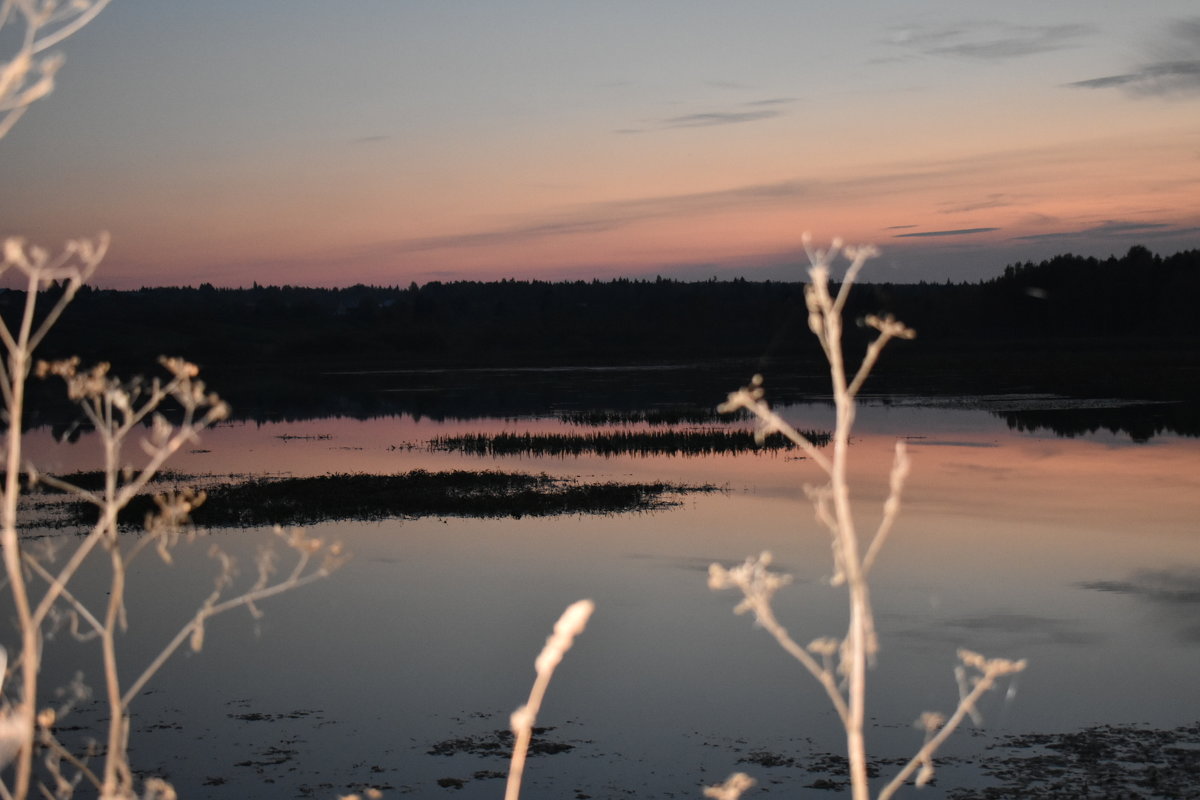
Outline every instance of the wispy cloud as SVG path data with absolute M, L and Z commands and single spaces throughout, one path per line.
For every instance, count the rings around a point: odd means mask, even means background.
M 605 232 L 648 220 L 700 214 L 762 203 L 772 203 L 809 196 L 821 185 L 816 182 L 792 180 L 766 184 L 750 185 L 715 191 L 632 199 L 590 204 L 563 211 L 549 218 L 534 219 L 527 223 L 482 232 L 407 240 L 396 247 L 401 251 L 414 251 L 458 247 L 491 246 L 547 237 Z
M 701 215 L 758 206 L 782 206 L 833 199 L 846 203 L 857 197 L 869 197 L 904 191 L 914 186 L 925 186 L 980 167 L 981 158 L 963 162 L 950 162 L 895 169 L 838 181 L 826 181 L 795 179 L 702 192 L 635 198 L 579 205 L 533 217 L 529 221 L 477 232 L 405 240 L 388 246 L 399 252 L 432 250 L 445 248 L 494 246 L 549 237 L 606 232 L 648 221 Z M 987 232 L 995 227 L 905 234 L 900 236 L 948 236 Z
M 1173 22 L 1169 28 L 1163 44 L 1143 64 L 1124 73 L 1078 81 L 1067 84 L 1070 88 L 1100 89 L 1117 88 L 1136 96 L 1174 96 L 1200 94 L 1200 17 Z
M 1094 89 L 1121 88 L 1135 95 L 1169 95 L 1183 93 L 1200 92 L 1200 59 L 1188 61 L 1160 62 L 1144 66 L 1134 72 L 1108 76 L 1069 83 L 1069 87 Z
M 1077 230 L 1013 237 L 1017 240 L 1032 241 L 1043 241 L 1067 239 L 1082 237 L 1130 237 L 1139 238 L 1158 232 L 1180 233 L 1185 232 L 1176 226 L 1166 223 L 1141 222 L 1120 220 L 1108 220 L 1100 224 Z
M 795 211 L 826 205 L 848 206 L 865 199 L 930 192 L 933 187 L 994 183 L 991 176 L 1035 169 L 1039 164 L 1061 166 L 1065 163 L 1091 164 L 1095 156 L 1072 146 L 973 154 L 969 157 L 882 165 L 872 172 L 829 180 L 797 178 L 687 193 L 653 195 L 556 207 L 490 225 L 450 234 L 377 242 L 364 246 L 359 258 L 391 258 L 398 254 L 527 244 L 551 238 L 589 237 L 659 222 L 755 209 Z M 1084 230 L 1071 230 L 1072 223 L 1027 215 L 1028 219 L 1019 226 L 1022 233 L 1033 230 L 1062 232 L 1042 236 L 1066 239 L 1072 237 L 1102 239 L 1123 236 L 1181 235 L 1182 229 L 1163 223 L 1112 220 L 1099 224 L 1073 223 Z M 922 242 L 938 245 L 982 241 L 985 234 L 1004 229 L 996 226 L 922 230 L 915 224 L 899 224 L 881 229 L 892 233 L 892 241 L 912 247 Z M 1003 201 L 980 190 L 981 205 Z
M 894 238 L 936 237 L 970 235 L 991 232 L 1001 230 L 996 227 L 979 227 L 973 228 L 918 232 L 901 234 L 897 234 Z
M 939 213 L 948 214 L 963 213 L 980 210 L 1008 207 L 1016 204 L 1010 197 L 1002 193 L 994 193 L 989 195 L 984 199 L 972 202 L 954 204 L 946 203 Z
M 1054 51 L 1074 46 L 1078 40 L 1094 33 L 1095 27 L 1083 24 L 1023 25 L 987 21 L 930 27 L 907 26 L 893 28 L 887 38 L 888 43 L 922 55 L 952 57 L 979 60 L 1005 60 Z
M 644 133 L 650 131 L 683 128 L 695 128 L 748 123 L 783 116 L 786 112 L 779 107 L 795 102 L 795 98 L 785 97 L 775 97 L 745 102 L 731 108 L 706 111 L 673 116 L 655 120 L 646 126 L 639 128 L 624 128 L 614 132 L 624 134 Z
M 660 124 L 660 128 L 704 127 L 718 125 L 738 124 L 781 116 L 783 112 L 775 110 L 760 110 L 756 111 L 726 112 L 707 112 L 684 115 L 663 119 Z

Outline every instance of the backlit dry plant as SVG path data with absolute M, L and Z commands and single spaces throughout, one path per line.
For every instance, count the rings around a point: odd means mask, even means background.
M 232 592 L 236 568 L 231 558 L 214 547 L 211 554 L 220 567 L 212 590 L 171 641 L 126 685 L 119 670 L 118 641 L 126 629 L 126 584 L 130 566 L 143 553 L 154 552 L 167 562 L 192 509 L 204 501 L 204 494 L 187 490 L 159 495 L 139 537 L 122 536 L 117 516 L 139 494 L 144 492 L 166 461 L 229 411 L 226 405 L 197 378 L 197 367 L 180 359 L 162 358 L 165 378 L 124 382 L 112 377 L 105 363 L 83 371 L 77 359 L 36 363 L 31 372 L 39 378 L 63 380 L 67 393 L 94 432 L 102 453 L 103 488 L 89 489 L 23 465 L 27 481 L 64 492 L 95 507 L 97 521 L 64 558 L 29 550 L 21 540 L 19 510 L 23 453 L 21 425 L 32 352 L 103 251 L 94 245 L 76 245 L 70 252 L 86 261 L 51 262 L 12 238 L 6 242 L 0 274 L 11 269 L 29 278 L 23 309 L 15 329 L 0 319 L 0 336 L 9 356 L 0 370 L 6 417 L 6 469 L 2 496 L 0 537 L 21 646 L 6 673 L 8 691 L 0 715 L 0 766 L 12 765 L 12 780 L 0 784 L 0 797 L 25 798 L 34 780 L 35 752 L 42 751 L 45 778 L 39 787 L 46 796 L 68 797 L 80 782 L 90 783 L 102 798 L 128 798 L 137 796 L 127 756 L 131 701 L 176 650 L 187 643 L 196 651 L 203 645 L 206 620 L 225 611 L 242 607 L 257 615 L 257 602 L 326 576 L 341 563 L 341 551 L 297 530 L 275 532 L 294 556 L 290 569 L 281 570 L 274 550 L 260 552 L 252 585 Z M 39 705 L 39 677 L 45 628 L 65 624 L 78 639 L 99 641 L 103 670 L 103 696 L 110 711 L 102 767 L 93 770 L 85 757 L 70 752 L 54 737 L 53 728 L 62 712 Z M 71 581 L 91 558 L 107 561 L 110 581 L 102 607 L 94 608 L 70 590 Z M 38 313 L 39 290 L 53 281 L 64 281 L 67 289 L 48 311 Z M 165 783 L 146 781 L 142 788 L 145 796 L 165 796 Z M 125 450 L 136 442 L 141 452 L 136 458 Z
M 505 800 L 519 800 L 525 763 L 536 719 L 553 673 L 565 654 L 572 646 L 576 637 L 582 633 L 595 608 L 593 601 L 584 599 L 569 605 L 554 626 L 552 633 L 535 661 L 536 677 L 527 702 L 511 713 L 510 724 L 515 738 L 506 785 Z
M 126 687 L 120 678 L 117 642 L 126 629 L 125 592 L 130 565 L 143 553 L 155 552 L 167 563 L 192 510 L 204 501 L 204 494 L 188 490 L 155 496 L 156 509 L 146 516 L 141 537 L 123 537 L 117 527 L 118 513 L 149 484 L 163 464 L 183 446 L 195 441 L 199 432 L 227 415 L 228 407 L 196 378 L 197 367 L 179 359 L 163 358 L 167 379 L 123 383 L 109 376 L 107 364 L 80 372 L 77 359 L 36 365 L 38 377 L 60 376 L 66 383 L 68 396 L 75 401 L 96 433 L 103 452 L 104 489 L 93 491 L 27 467 L 30 484 L 44 484 L 95 506 L 99 520 L 61 567 L 28 551 L 22 554 L 27 574 L 36 576 L 47 588 L 28 620 L 35 638 L 53 614 L 66 619 L 70 631 L 79 639 L 100 641 L 104 676 L 104 695 L 110 714 L 103 769 L 99 776 L 55 740 L 51 729 L 57 715 L 43 710 L 37 717 L 39 741 L 55 759 L 64 759 L 75 767 L 71 780 L 87 779 L 105 798 L 133 797 L 133 779 L 127 757 L 131 702 L 175 651 L 186 643 L 196 652 L 203 647 L 206 620 L 222 612 L 244 607 L 257 616 L 257 602 L 324 577 L 341 564 L 340 547 L 307 536 L 302 530 L 275 530 L 293 554 L 294 562 L 287 572 L 280 571 L 274 549 L 260 551 L 252 585 L 230 595 L 237 572 L 233 559 L 215 546 L 209 552 L 220 567 L 212 590 L 178 632 Z M 92 553 L 108 562 L 110 576 L 103 608 L 94 610 L 68 589 L 69 582 Z M 131 467 L 123 446 L 136 436 L 145 460 L 139 468 Z M 166 419 L 167 406 L 173 406 L 174 423 Z M 64 778 L 61 772 L 50 771 L 57 782 Z M 19 589 L 29 592 L 28 580 Z
M 19 41 L 14 52 L 0 67 L 0 139 L 8 132 L 30 105 L 53 91 L 55 74 L 63 63 L 62 55 L 48 51 L 86 25 L 108 4 L 110 0 L 0 0 L 0 28 Z
M 143 552 L 155 552 L 167 562 L 191 511 L 204 500 L 202 493 L 187 491 L 160 495 L 140 537 L 122 536 L 117 515 L 150 484 L 167 459 L 228 413 L 228 406 L 198 380 L 196 367 L 178 358 L 161 359 L 166 377 L 124 382 L 111 376 L 107 364 L 81 370 L 79 361 L 35 362 L 34 351 L 97 267 L 109 246 L 107 234 L 92 240 L 71 240 L 57 256 L 13 236 L 2 242 L 0 276 L 18 282 L 14 315 L 0 320 L 2 416 L 5 428 L 5 471 L 0 492 L 0 538 L 6 583 L 12 599 L 14 630 L 0 634 L 11 646 L 0 649 L 0 798 L 24 800 L 34 791 L 46 798 L 69 798 L 82 783 L 105 800 L 125 800 L 139 796 L 128 758 L 131 701 L 184 642 L 198 650 L 203 643 L 206 620 L 225 611 L 242 607 L 257 615 L 257 602 L 325 576 L 341 563 L 340 551 L 298 531 L 275 531 L 294 555 L 291 569 L 281 570 L 273 550 L 261 552 L 252 585 L 233 592 L 234 561 L 217 549 L 211 550 L 220 567 L 213 589 L 179 631 L 127 684 L 121 678 L 117 643 L 126 628 L 126 585 L 130 564 Z M 0 0 L 0 41 L 16 42 L 15 52 L 0 64 L 0 138 L 32 103 L 50 93 L 61 58 L 45 51 L 87 24 L 109 0 Z M 99 641 L 108 724 L 99 767 L 92 766 L 93 755 L 70 752 L 55 736 L 54 727 L 71 703 L 55 707 L 43 702 L 44 688 L 39 683 L 47 627 L 64 624 L 78 639 Z M 102 447 L 103 487 L 95 491 L 43 473 L 24 461 L 22 423 L 26 405 L 26 383 L 33 372 L 40 378 L 60 378 Z M 22 469 L 30 485 L 42 483 L 96 507 L 97 522 L 59 556 L 31 551 L 22 539 Z M 72 581 L 90 560 L 107 562 L 109 579 L 106 595 L 97 608 L 71 590 Z M 175 798 L 174 788 L 159 778 L 146 778 L 139 787 L 143 798 Z M 89 690 L 77 683 L 68 694 L 81 699 Z M 125 451 L 134 442 L 142 449 L 136 458 Z
M 871 569 L 896 520 L 910 463 L 903 442 L 897 441 L 890 476 L 890 488 L 879 525 L 864 550 L 854 522 L 848 478 L 848 452 L 856 411 L 856 398 L 885 345 L 894 338 L 912 339 L 913 331 L 891 317 L 867 316 L 865 323 L 879 332 L 852 375 L 845 362 L 842 347 L 843 312 L 851 287 L 866 261 L 878 253 L 873 247 L 844 247 L 836 240 L 828 250 L 812 249 L 806 236 L 805 243 L 811 264 L 805 292 L 809 328 L 819 340 L 830 369 L 836 417 L 830 458 L 767 405 L 761 376 L 755 376 L 750 385 L 730 394 L 720 410 L 728 412 L 746 409 L 757 417 L 759 438 L 778 432 L 797 444 L 828 478 L 823 485 L 806 487 L 818 521 L 831 535 L 834 568 L 831 584 L 846 587 L 850 618 L 846 634 L 840 639 L 823 636 L 801 647 L 777 620 L 770 604 L 774 593 L 790 581 L 790 576 L 770 572 L 771 554 L 766 552 L 732 568 L 711 564 L 708 583 L 713 590 L 736 588 L 744 595 L 736 613 L 752 612 L 757 622 L 820 683 L 837 713 L 846 735 L 851 784 L 854 800 L 871 798 L 864 733 L 867 672 L 879 649 L 868 582 Z M 924 712 L 916 723 L 926 734 L 921 748 L 876 796 L 882 800 L 889 798 L 916 773 L 916 785 L 925 785 L 934 775 L 932 755 L 966 715 L 977 717 L 976 702 L 1001 678 L 1024 670 L 1027 662 L 987 658 L 966 650 L 959 650 L 960 665 L 956 669 L 960 695 L 957 710 L 947 718 L 935 712 Z M 831 286 L 831 266 L 840 253 L 851 262 L 834 295 Z

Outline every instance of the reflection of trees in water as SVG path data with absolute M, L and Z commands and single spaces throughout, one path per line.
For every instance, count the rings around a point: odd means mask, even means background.
M 501 418 L 560 416 L 567 422 L 673 424 L 706 421 L 727 422 L 730 415 L 717 415 L 714 408 L 725 397 L 721 388 L 744 382 L 755 370 L 754 362 L 728 364 L 605 369 L 425 370 L 302 374 L 294 372 L 223 371 L 207 374 L 210 385 L 221 388 L 233 408 L 232 418 L 257 422 L 291 422 L 326 418 L 371 419 L 402 416 L 438 421 Z M 791 365 L 781 369 L 781 379 L 771 382 L 773 394 L 781 403 L 813 396 L 804 392 L 804 372 Z M 30 426 L 55 425 L 65 432 L 73 420 L 74 409 L 39 405 Z M 602 419 L 588 416 L 599 412 Z
M 718 387 L 736 385 L 764 366 L 753 359 L 682 365 L 603 368 L 424 370 L 305 374 L 284 370 L 275 373 L 236 370 L 210 371 L 205 377 L 232 403 L 233 418 L 261 423 L 336 418 L 364 420 L 404 416 L 435 421 L 556 416 L 574 425 L 649 424 L 698 424 L 728 422 L 728 416 L 712 413 L 723 397 Z M 992 411 L 1016 431 L 1074 437 L 1107 431 L 1141 443 L 1163 434 L 1200 436 L 1200 402 L 1188 402 Z M 777 361 L 764 367 L 771 401 L 782 405 L 820 401 L 821 376 L 812 365 L 801 361 Z M 32 427 L 51 426 L 61 438 L 82 432 L 74 407 L 46 399 L 33 404 L 27 423 Z M 920 387 L 926 394 L 939 386 L 935 375 Z M 34 380 L 29 387 L 36 394 L 43 384 Z
M 1176 434 L 1195 437 L 1200 435 L 1200 404 L 1193 402 L 1181 402 L 1099 408 L 1075 408 L 1004 411 L 992 412 L 1004 419 L 1010 429 L 1031 433 L 1047 431 L 1063 437 L 1075 437 L 1107 431 L 1117 435 L 1127 435 L 1135 443 L 1146 443 L 1155 436 L 1165 434 Z

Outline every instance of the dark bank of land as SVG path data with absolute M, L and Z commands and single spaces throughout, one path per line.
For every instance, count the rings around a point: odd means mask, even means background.
M 238 414 L 259 418 L 300 417 L 306 396 L 334 393 L 344 397 L 348 414 L 395 413 L 384 393 L 413 391 L 416 371 L 572 366 L 677 364 L 720 360 L 747 377 L 756 370 L 784 377 L 797 392 L 819 394 L 829 391 L 822 354 L 808 329 L 802 282 L 630 280 L 555 282 L 533 281 L 428 283 L 421 286 L 318 289 L 286 286 L 221 289 L 210 286 L 113 291 L 84 288 L 39 350 L 44 359 L 80 355 L 85 362 L 108 361 L 123 375 L 147 372 L 160 354 L 179 355 L 197 363 Z M 917 341 L 896 343 L 883 358 L 867 389 L 879 393 L 963 394 L 1010 392 L 1045 392 L 1073 396 L 1200 400 L 1200 335 L 1193 312 L 1200 293 L 1200 249 L 1163 256 L 1135 246 L 1124 255 L 1103 260 L 1064 255 L 1038 263 L 1013 264 L 995 279 L 969 284 L 862 284 L 850 294 L 848 320 L 891 313 L 918 331 Z M 849 323 L 846 333 L 847 353 L 860 352 L 874 331 Z M 21 292 L 0 292 L 0 314 L 10 317 L 21 308 Z M 382 386 L 369 376 L 386 372 L 411 374 Z M 421 391 L 442 391 L 436 381 Z

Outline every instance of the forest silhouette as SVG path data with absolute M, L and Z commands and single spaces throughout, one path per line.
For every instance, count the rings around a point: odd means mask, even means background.
M 276 397 L 313 395 L 266 388 L 280 381 L 320 381 L 331 372 L 472 368 L 663 364 L 721 360 L 749 370 L 811 377 L 820 386 L 823 356 L 807 331 L 802 282 L 634 280 L 623 279 L 567 282 L 518 281 L 430 283 L 400 287 L 309 288 L 289 286 L 145 288 L 126 292 L 85 287 L 42 347 L 44 358 L 79 355 L 85 363 L 108 360 L 123 374 L 141 373 L 162 354 L 180 354 L 196 362 L 237 408 L 271 407 Z M 1200 249 L 1163 257 L 1137 245 L 1122 256 L 1102 260 L 1071 255 L 1012 265 L 995 278 L 974 283 L 863 284 L 849 297 L 847 320 L 891 313 L 918 331 L 918 341 L 898 344 L 872 380 L 872 391 L 933 393 L 1048 392 L 1077 396 L 1200 400 L 1200 340 L 1192 309 L 1200 293 Z M 872 331 L 851 325 L 846 332 L 848 353 L 861 352 Z M 0 313 L 8 317 L 22 307 L 22 291 L 0 292 Z

